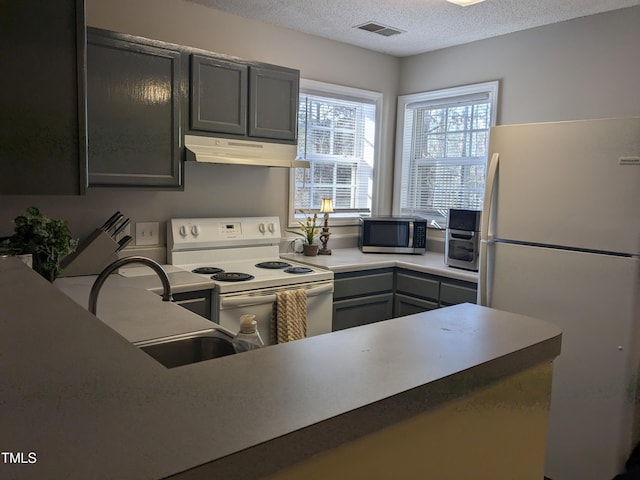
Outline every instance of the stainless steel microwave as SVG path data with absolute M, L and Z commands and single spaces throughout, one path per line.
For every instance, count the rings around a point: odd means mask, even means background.
M 426 250 L 427 226 L 427 220 L 418 218 L 385 216 L 387 217 L 360 217 L 359 246 L 360 250 L 365 253 L 394 253 L 423 254 Z

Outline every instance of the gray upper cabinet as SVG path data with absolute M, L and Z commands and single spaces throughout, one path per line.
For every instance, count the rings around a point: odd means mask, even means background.
M 64 0 L 45 2 L 38 0 L 0 1 L 0 66 L 3 73 L 0 77 L 0 104 L 2 111 L 0 118 L 0 194 L 83 194 L 86 186 L 86 161 L 84 75 L 85 37 L 84 0 Z
M 247 115 L 248 67 L 245 65 L 211 57 L 193 54 L 191 58 L 191 80 L 190 113 L 191 129 L 196 130 L 245 135 L 247 127 Z
M 213 54 L 192 53 L 190 63 L 190 93 L 189 130 L 197 134 L 203 132 L 241 137 L 247 139 L 251 138 L 273 140 L 284 143 L 295 143 L 297 136 L 297 117 L 299 86 L 299 71 L 283 67 L 253 62 L 247 62 Z
M 166 189 L 178 189 L 182 183 L 180 110 L 182 91 L 181 74 L 181 51 L 173 45 L 97 29 L 89 29 L 87 59 L 88 148 L 89 156 L 89 185 Z
M 299 71 L 277 67 L 268 68 L 264 67 L 250 67 L 249 125 L 248 136 L 287 140 L 297 140 L 297 117 L 299 90 Z

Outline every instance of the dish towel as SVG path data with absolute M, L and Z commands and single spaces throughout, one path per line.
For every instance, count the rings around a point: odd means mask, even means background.
M 276 293 L 276 300 L 273 305 L 271 327 L 271 344 L 282 343 L 305 338 L 307 330 L 306 325 L 307 297 L 305 289 L 298 289 Z

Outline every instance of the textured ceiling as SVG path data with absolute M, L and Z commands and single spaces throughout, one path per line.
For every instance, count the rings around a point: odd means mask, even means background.
M 640 0 L 490 0 L 467 7 L 460 7 L 443 0 L 188 0 L 205 6 L 283 27 L 401 57 L 430 51 L 535 27 L 640 4 Z M 388 37 L 353 28 L 367 22 L 375 22 L 404 32 Z

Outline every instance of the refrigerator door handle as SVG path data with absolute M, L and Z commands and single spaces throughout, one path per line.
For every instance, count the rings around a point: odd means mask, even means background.
M 479 250 L 479 273 L 477 297 L 477 304 L 483 306 L 489 307 L 488 281 L 489 269 L 487 262 L 488 262 L 488 250 L 489 246 L 487 241 L 481 239 Z
M 494 199 L 496 188 L 498 174 L 499 160 L 500 158 L 499 153 L 494 153 L 491 159 L 486 180 L 483 208 L 483 213 L 481 223 L 481 239 L 485 240 L 489 240 L 489 230 L 492 214 L 492 210 L 495 204 Z
M 499 153 L 494 153 L 491 159 L 486 180 L 482 219 L 481 222 L 481 237 L 479 257 L 479 278 L 477 300 L 478 305 L 489 306 L 489 277 L 490 271 L 489 264 L 489 243 L 491 240 L 489 231 L 489 227 L 491 219 L 492 209 L 495 204 L 494 199 L 496 189 L 499 161 Z

